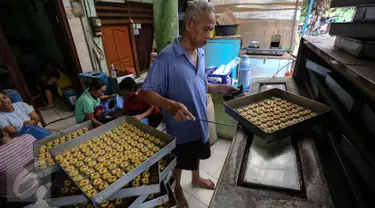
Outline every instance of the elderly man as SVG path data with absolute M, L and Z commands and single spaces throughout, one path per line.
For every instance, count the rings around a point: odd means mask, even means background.
M 177 147 L 172 153 L 177 156 L 177 165 L 174 172 L 176 180 L 175 192 L 180 205 L 180 207 L 189 207 L 184 196 L 180 182 L 182 170 L 192 170 L 192 184 L 210 189 L 214 189 L 215 185 L 211 180 L 201 178 L 199 174 L 199 160 L 203 159 L 207 159 L 211 156 L 208 140 L 209 131 L 208 124 L 198 120 L 207 120 L 206 92 L 212 93 L 216 92 L 224 94 L 238 89 L 228 85 L 212 85 L 207 83 L 205 71 L 205 55 L 202 47 L 208 42 L 210 35 L 210 31 L 214 29 L 215 23 L 214 9 L 212 5 L 204 0 L 197 0 L 189 3 L 185 13 L 185 31 L 182 37 L 177 37 L 173 43 L 160 52 L 156 59 L 143 84 L 141 95 L 143 99 L 151 105 L 159 106 L 164 109 L 164 120 L 166 124 L 167 132 L 177 138 Z

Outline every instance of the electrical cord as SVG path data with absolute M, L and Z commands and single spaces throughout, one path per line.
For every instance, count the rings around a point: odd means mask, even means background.
M 294 62 L 292 61 L 290 62 L 278 70 L 271 78 L 273 78 L 284 68 Z

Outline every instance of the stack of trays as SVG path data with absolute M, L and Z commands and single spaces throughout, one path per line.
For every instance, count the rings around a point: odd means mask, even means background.
M 373 60 L 375 57 L 374 53 L 375 47 L 375 0 L 353 1 L 342 1 L 337 0 L 332 2 L 332 6 L 348 5 L 355 6 L 357 5 L 356 13 L 353 19 L 353 21 L 349 22 L 331 23 L 330 35 L 336 35 L 335 47 L 336 47 L 354 56 L 359 59 Z M 363 2 L 368 2 L 372 4 L 366 4 L 358 5 Z
M 50 189 L 44 198 L 51 207 L 72 207 L 76 206 L 83 207 L 100 206 L 105 207 L 152 207 L 161 205 L 167 202 L 172 198 L 164 181 L 168 181 L 176 164 L 176 157 L 168 153 L 176 147 L 175 138 L 131 118 L 127 117 L 121 117 L 102 126 L 83 134 L 74 139 L 67 141 L 49 150 L 57 166 L 54 166 L 54 172 L 60 169 Z M 43 150 L 47 144 L 50 149 L 52 139 L 48 139 L 35 149 L 37 159 L 40 154 L 40 146 L 44 145 Z M 35 163 L 40 166 L 40 159 Z

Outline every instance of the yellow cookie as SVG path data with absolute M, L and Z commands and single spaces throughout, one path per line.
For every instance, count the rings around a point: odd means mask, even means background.
M 101 191 L 108 187 L 108 183 L 106 182 L 102 182 L 98 187 L 99 190 Z
M 90 175 L 90 179 L 92 180 L 100 178 L 100 173 L 95 173 L 97 172 L 93 173 Z
M 87 193 L 87 195 L 90 199 L 91 198 L 97 194 L 97 191 L 93 189 L 91 191 L 90 189 Z
M 87 186 L 86 185 L 90 182 L 86 179 L 84 179 L 80 181 L 79 184 L 81 187 Z

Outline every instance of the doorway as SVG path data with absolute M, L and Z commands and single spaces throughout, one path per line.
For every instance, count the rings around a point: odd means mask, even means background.
M 10 81 L 0 86 L 0 89 L 16 89 L 22 95 L 23 101 L 33 105 L 35 109 L 43 119 L 43 126 L 74 116 L 74 112 L 69 109 L 64 100 L 61 91 L 57 92 L 53 91 L 53 103 L 55 107 L 42 111 L 41 107 L 47 105 L 47 96 L 45 92 L 47 84 L 46 80 L 51 76 L 50 65 L 54 66 L 54 74 L 60 78 L 63 73 L 71 82 L 72 88 L 80 87 L 78 78 L 78 74 L 82 72 L 65 13 L 61 0 L 12 0 L 12 1 L 0 1 L 0 33 L 2 33 L 2 43 L 7 44 L 9 50 L 5 50 L 0 55 L 0 80 L 8 76 Z

